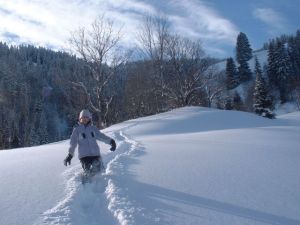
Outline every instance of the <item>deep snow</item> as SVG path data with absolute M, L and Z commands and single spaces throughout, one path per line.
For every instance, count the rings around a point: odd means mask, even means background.
M 101 143 L 102 153 L 106 167 L 105 174 L 95 177 L 93 184 L 81 185 L 79 176 L 81 169 L 78 159 L 73 159 L 71 167 L 64 167 L 62 161 L 67 153 L 68 141 L 30 148 L 18 149 L 0 152 L 1 185 L 0 200 L 0 224 L 7 225 L 71 224 L 75 225 L 92 224 L 128 224 L 171 224 L 175 225 L 224 224 L 282 224 L 289 225 L 300 224 L 300 112 L 286 114 L 273 121 L 248 113 L 232 111 L 224 111 L 199 107 L 187 107 L 156 115 L 128 121 L 113 126 L 104 130 L 106 134 L 116 139 L 118 147 L 116 152 L 108 152 L 109 146 Z

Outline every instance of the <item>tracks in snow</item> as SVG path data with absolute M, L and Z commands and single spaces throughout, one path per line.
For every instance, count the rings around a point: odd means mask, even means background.
M 126 169 L 126 165 L 125 161 L 133 155 L 135 151 L 139 151 L 139 144 L 125 135 L 123 131 L 129 128 L 126 128 L 113 134 L 118 144 L 118 148 L 115 155 L 111 160 L 109 155 L 103 159 L 106 161 L 106 170 L 104 174 L 97 176 L 91 184 L 82 185 L 80 178 L 81 167 L 78 165 L 72 167 L 66 170 L 63 175 L 67 179 L 66 190 L 66 196 L 54 207 L 44 212 L 42 216 L 35 224 L 54 225 L 94 225 L 98 224 L 111 225 L 115 225 L 119 224 L 124 225 L 134 224 L 134 219 L 133 215 L 136 210 L 135 207 L 126 196 L 126 190 L 124 190 L 122 183 Z
M 114 159 L 110 161 L 107 165 L 106 173 L 110 178 L 108 181 L 108 185 L 106 189 L 106 193 L 108 201 L 108 209 L 110 210 L 121 225 L 127 225 L 134 224 L 134 216 L 133 216 L 136 211 L 135 205 L 131 202 L 126 193 L 126 188 L 124 188 L 126 181 L 126 176 L 125 172 L 127 172 L 126 166 L 129 164 L 125 162 L 137 151 L 140 150 L 139 145 L 136 141 L 125 136 L 122 130 L 116 137 L 116 139 L 122 141 L 119 149 L 122 153 L 118 154 Z

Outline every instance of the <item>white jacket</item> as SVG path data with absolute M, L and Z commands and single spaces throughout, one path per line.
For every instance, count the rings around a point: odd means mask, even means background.
M 88 125 L 79 124 L 78 126 L 74 128 L 71 136 L 70 141 L 69 153 L 74 157 L 74 153 L 77 146 L 78 144 L 78 155 L 79 159 L 80 159 L 87 156 L 100 156 L 100 149 L 96 141 L 97 140 L 103 141 L 104 143 L 109 144 L 112 139 L 101 132 L 95 126 L 90 124 Z

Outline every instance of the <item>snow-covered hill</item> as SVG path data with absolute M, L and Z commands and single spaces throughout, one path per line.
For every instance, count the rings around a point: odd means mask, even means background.
M 270 120 L 247 113 L 231 111 L 223 111 L 198 107 L 187 107 L 153 116 L 131 120 L 108 128 L 103 131 L 117 140 L 118 147 L 116 152 L 108 152 L 108 146 L 101 144 L 103 156 L 106 166 L 105 174 L 96 178 L 92 184 L 82 186 L 79 177 L 81 168 L 78 160 L 73 159 L 71 167 L 65 168 L 61 162 L 67 154 L 68 141 L 30 148 L 26 148 L 0 152 L 1 185 L 0 200 L 0 225 L 10 225 L 71 224 L 75 225 L 94 224 L 112 225 L 171 224 L 175 225 L 248 224 L 274 224 L 295 225 L 300 223 L 300 112 L 286 114 L 275 120 Z
M 250 69 L 253 71 L 254 71 L 255 65 L 255 57 L 257 58 L 262 68 L 265 64 L 269 63 L 268 62 L 268 51 L 266 50 L 258 50 L 253 52 L 253 57 L 248 61 Z M 226 70 L 226 59 L 214 65 L 219 71 Z M 237 67 L 238 63 L 235 61 L 234 61 Z

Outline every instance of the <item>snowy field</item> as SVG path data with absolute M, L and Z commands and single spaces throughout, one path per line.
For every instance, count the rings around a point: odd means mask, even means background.
M 80 181 L 81 166 L 78 160 L 74 158 L 70 167 L 63 166 L 63 160 L 67 154 L 68 140 L 43 146 L 5 151 L 0 151 L 0 225 L 40 225 L 44 224 L 79 225 L 156 225 L 261 225 L 265 224 L 280 225 L 300 225 L 300 111 L 283 115 L 274 121 L 247 113 L 232 111 L 224 111 L 198 107 L 187 107 L 156 115 L 120 123 L 104 130 L 106 134 L 116 139 L 118 146 L 116 152 L 108 152 L 109 146 L 101 144 L 106 170 L 103 175 L 95 177 L 93 183 L 83 186 Z

